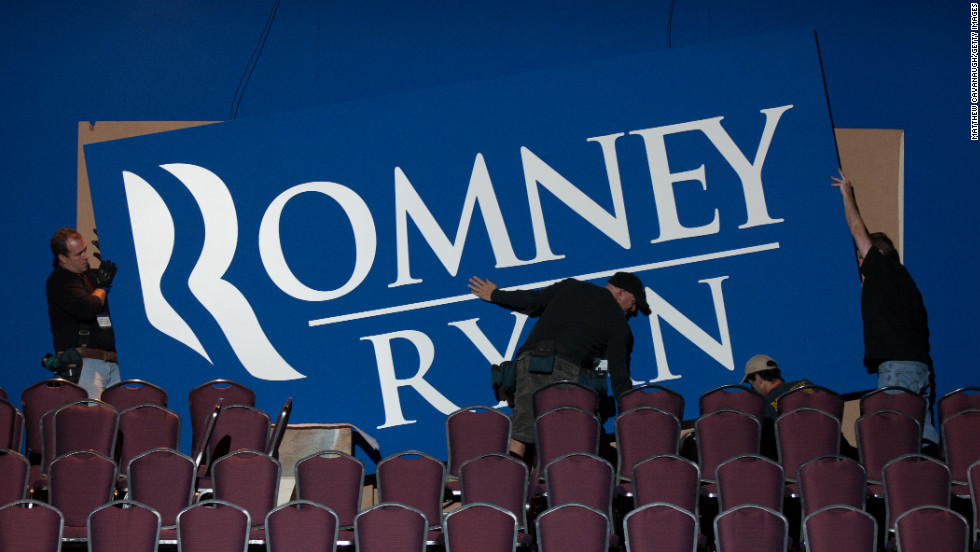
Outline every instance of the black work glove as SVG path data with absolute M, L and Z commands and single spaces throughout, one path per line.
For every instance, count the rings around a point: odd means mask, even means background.
M 98 269 L 92 272 L 91 277 L 96 288 L 110 289 L 117 270 L 117 268 L 115 264 L 108 260 L 103 260 Z

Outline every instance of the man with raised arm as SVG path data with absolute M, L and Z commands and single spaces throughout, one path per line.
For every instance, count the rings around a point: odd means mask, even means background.
M 928 405 L 923 430 L 923 438 L 926 446 L 938 446 L 939 436 L 932 422 L 932 401 L 933 387 L 927 314 L 922 297 L 909 273 L 900 261 L 898 253 L 890 239 L 883 233 L 869 233 L 858 209 L 852 184 L 840 170 L 840 177 L 832 177 L 832 185 L 839 188 L 843 201 L 845 219 L 854 241 L 862 284 L 861 300 L 865 349 L 864 363 L 869 373 L 878 373 L 878 387 L 897 386 L 909 389 L 925 397 Z

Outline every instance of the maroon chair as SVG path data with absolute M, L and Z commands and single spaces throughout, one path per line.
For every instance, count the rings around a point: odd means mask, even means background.
M 655 455 L 664 454 L 677 454 L 680 435 L 680 423 L 677 417 L 670 413 L 655 407 L 642 406 L 621 413 L 614 421 L 617 456 L 616 480 L 620 493 L 628 496 L 632 494 L 631 481 L 633 467 L 642 460 Z
M 321 451 L 300 459 L 295 466 L 295 482 L 296 496 L 298 500 L 308 500 L 328 507 L 336 514 L 339 526 L 337 540 L 337 546 L 351 546 L 354 542 L 353 524 L 361 506 L 362 489 L 364 488 L 365 468 L 361 460 L 340 451 Z
M 64 405 L 74 401 L 87 398 L 87 393 L 84 388 L 62 379 L 49 379 L 34 384 L 24 389 L 21 395 L 21 401 L 22 411 L 25 417 L 26 447 L 26 454 L 33 464 L 39 463 L 42 450 L 42 437 L 40 425 L 41 416 L 56 407 Z
M 0 450 L 0 505 L 19 500 L 28 499 L 29 485 L 30 465 L 26 457 L 12 450 Z
M 699 398 L 699 412 L 702 416 L 718 410 L 727 409 L 736 410 L 750 415 L 761 421 L 764 417 L 765 407 L 765 398 L 751 388 L 741 385 L 730 384 L 721 386 L 703 393 Z
M 695 423 L 695 431 L 698 447 L 698 463 L 705 492 L 710 496 L 715 493 L 715 470 L 718 465 L 728 459 L 743 454 L 758 454 L 760 449 L 761 429 L 760 419 L 742 411 L 730 409 L 720 409 L 700 416 Z
M 57 508 L 41 501 L 24 499 L 0 506 L 0 550 L 7 551 L 61 552 L 63 530 L 63 516 Z
M 810 384 L 794 388 L 782 394 L 777 398 L 778 410 L 780 415 L 788 413 L 800 408 L 814 408 L 826 412 L 839 420 L 843 419 L 844 400 L 841 395 L 827 388 L 817 385 Z
M 964 410 L 980 409 L 980 387 L 972 386 L 957 389 L 942 396 L 937 402 L 938 417 L 941 425 L 948 418 L 953 415 Z
M 545 469 L 545 476 L 547 495 L 547 506 L 551 508 L 562 504 L 575 503 L 583 504 L 601 511 L 611 520 L 612 516 L 612 500 L 615 477 L 615 470 L 609 462 L 593 454 L 585 453 L 569 453 L 549 462 Z
M 120 411 L 125 410 L 139 404 L 155 404 L 167 408 L 168 396 L 165 390 L 151 383 L 137 379 L 130 379 L 118 382 L 105 389 L 102 393 L 100 399 Z
M 221 405 L 219 415 L 215 418 L 212 430 L 202 450 L 204 454 L 204 464 L 198 468 L 198 492 L 208 493 L 213 486 L 212 477 L 212 466 L 223 457 L 238 450 L 265 451 L 268 444 L 271 424 L 268 414 L 254 407 L 241 404 Z M 259 521 L 264 520 L 264 516 Z
M 255 406 L 255 392 L 243 385 L 229 380 L 219 379 L 197 386 L 188 393 L 188 397 L 192 435 L 192 450 L 191 457 L 196 457 L 200 445 L 203 445 L 201 437 L 205 430 L 215 405 L 220 401 L 226 406 L 236 404 L 243 404 L 249 406 Z
M 461 501 L 463 505 L 478 503 L 487 503 L 496 505 L 514 514 L 518 524 L 518 540 L 524 545 L 529 545 L 526 506 L 528 487 L 529 469 L 524 462 L 506 454 L 493 453 L 479 456 L 466 462 L 460 467 Z
M 803 522 L 804 541 L 808 552 L 838 552 L 859 551 L 874 552 L 877 547 L 877 522 L 872 515 L 858 508 L 841 504 L 833 504 L 817 510 L 806 517 Z
M 192 503 L 194 495 L 195 473 L 193 459 L 173 449 L 154 449 L 143 453 L 131 459 L 128 466 L 129 498 L 149 506 L 160 514 L 162 527 L 164 531 L 176 528 L 178 514 Z
M 950 494 L 951 480 L 949 468 L 943 463 L 928 456 L 920 454 L 907 454 L 893 460 L 883 467 L 882 473 L 886 510 L 886 520 L 885 531 L 889 533 L 893 532 L 896 519 L 903 513 L 918 506 L 929 505 L 949 507 L 951 498 Z
M 281 409 L 271 430 L 265 452 L 269 455 L 277 459 L 279 458 L 279 450 L 287 428 L 292 409 L 292 399 L 290 396 Z
M 337 515 L 324 505 L 304 500 L 293 500 L 270 511 L 265 520 L 267 552 L 334 552 L 337 547 L 338 526 Z
M 968 523 L 962 515 L 947 508 L 939 506 L 927 505 L 911 509 L 898 517 L 895 524 L 896 530 L 897 546 L 898 552 L 967 552 L 969 546 Z
M 543 469 L 551 460 L 572 452 L 585 452 L 597 455 L 601 430 L 599 419 L 589 411 L 574 407 L 558 407 L 537 417 L 535 424 L 536 446 L 536 463 L 532 475 L 532 482 L 536 485 L 543 482 Z M 531 494 L 538 494 L 535 489 Z
M 627 550 L 633 551 L 656 550 L 662 552 L 697 552 L 700 532 L 697 516 L 687 509 L 668 503 L 650 503 L 629 512 L 623 520 L 623 529 Z
M 788 521 L 782 514 L 766 507 L 753 504 L 743 504 L 720 513 L 714 520 L 714 530 L 717 552 L 740 552 L 785 551 L 788 545 Z
M 113 499 L 116 473 L 116 464 L 109 457 L 93 451 L 76 451 L 58 457 L 51 463 L 49 477 L 49 503 L 62 512 L 64 519 L 64 530 L 63 539 L 67 542 L 84 541 L 87 534 L 87 521 L 90 513 Z
M 855 432 L 857 440 L 860 460 L 866 471 L 868 479 L 868 491 L 875 496 L 882 496 L 881 481 L 881 469 L 890 461 L 903 455 L 920 452 L 921 440 L 921 431 L 919 423 L 909 415 L 895 410 L 877 410 L 860 416 L 855 423 Z
M 684 416 L 685 401 L 682 395 L 665 387 L 654 384 L 645 384 L 632 388 L 621 395 L 618 400 L 620 413 L 625 412 L 641 406 L 646 406 L 658 408 L 674 415 L 678 420 L 682 420 Z
M 446 552 L 460 551 L 465 552 L 513 552 L 517 546 L 517 521 L 513 513 L 493 504 L 485 503 L 472 503 L 463 506 L 447 514 L 444 519 L 444 540 Z
M 682 508 L 693 513 L 699 513 L 698 504 L 700 493 L 700 470 L 694 462 L 676 455 L 657 455 L 640 462 L 634 467 L 632 475 L 634 504 L 636 508 L 655 503 L 668 503 Z
M 545 510 L 536 518 L 537 552 L 567 552 L 573 550 L 577 552 L 605 552 L 609 549 L 610 521 L 605 513 L 597 509 L 581 504 L 567 503 Z
M 508 454 L 511 436 L 511 420 L 509 416 L 489 406 L 481 405 L 472 405 L 457 410 L 447 416 L 445 423 L 447 450 L 447 486 L 454 495 L 459 495 L 459 468 L 465 462 L 480 455 L 493 453 Z
M 25 422 L 23 414 L 11 403 L 5 399 L 0 399 L 0 448 L 7 450 L 12 450 L 19 453 L 23 450 L 23 430 Z
M 841 438 L 840 420 L 824 410 L 807 407 L 801 407 L 781 414 L 774 423 L 779 461 L 783 468 L 787 482 L 787 492 L 792 496 L 797 495 L 798 489 L 796 478 L 799 466 L 810 459 L 822 456 L 839 454 Z
M 354 529 L 357 552 L 422 552 L 426 551 L 427 527 L 428 523 L 425 515 L 419 510 L 403 504 L 382 502 L 360 512 L 355 519 Z
M 89 552 L 154 552 L 158 551 L 161 522 L 160 515 L 153 509 L 140 503 L 128 500 L 118 500 L 106 504 L 94 510 L 88 517 L 87 524 Z
M 778 512 L 782 511 L 784 491 L 784 476 L 782 467 L 772 460 L 756 454 L 738 455 L 721 463 L 716 467 L 716 477 L 719 505 L 719 511 L 724 511 L 745 504 L 758 504 Z
M 276 507 L 281 469 L 280 463 L 274 458 L 260 451 L 239 450 L 226 455 L 215 462 L 213 469 L 213 490 L 215 499 L 229 502 L 243 508 L 248 512 L 254 529 L 261 528 L 268 513 Z
M 945 460 L 950 469 L 952 477 L 952 493 L 960 497 L 968 498 L 970 494 L 967 478 L 967 471 L 972 464 L 980 459 L 980 409 L 967 409 L 951 415 L 942 422 L 941 429 Z
M 821 509 L 836 504 L 843 504 L 861 510 L 865 510 L 866 502 L 867 476 L 864 466 L 853 460 L 839 455 L 828 455 L 812 459 L 800 465 L 797 477 L 801 501 L 803 518 Z
M 177 518 L 178 547 L 180 552 L 247 552 L 249 543 L 251 520 L 247 511 L 240 507 L 225 501 L 211 499 L 195 503 L 181 511 Z
M 592 389 L 575 381 L 563 380 L 548 384 L 534 391 L 532 399 L 535 416 L 539 416 L 558 407 L 575 407 L 594 414 L 598 412 L 599 404 L 599 395 Z
M 82 399 L 57 408 L 51 418 L 53 424 L 54 452 L 55 457 L 79 450 L 93 450 L 110 458 L 114 457 L 118 425 L 118 410 L 98 399 Z
M 416 509 L 425 515 L 429 532 L 426 542 L 430 545 L 435 545 L 440 537 L 442 516 L 442 501 L 444 494 L 446 475 L 444 463 L 432 456 L 419 451 L 404 451 L 386 457 L 377 464 L 376 474 L 379 502 L 400 503 Z
M 861 416 L 880 410 L 895 410 L 907 414 L 917 421 L 921 429 L 924 423 L 928 406 L 926 398 L 911 390 L 896 386 L 887 386 L 868 392 L 859 399 L 859 408 Z
M 128 471 L 130 460 L 147 451 L 155 449 L 179 449 L 179 441 L 181 429 L 181 421 L 177 413 L 157 404 L 147 403 L 133 406 L 120 412 L 118 416 L 117 452 L 118 456 L 119 472 L 117 487 L 123 491 L 128 488 Z

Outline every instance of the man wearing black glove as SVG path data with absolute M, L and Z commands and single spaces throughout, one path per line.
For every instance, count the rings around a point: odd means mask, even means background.
M 46 290 L 50 324 L 56 353 L 60 355 L 67 349 L 75 348 L 83 359 L 81 374 L 78 383 L 87 390 L 91 398 L 100 398 L 103 390 L 111 385 L 120 381 L 112 327 L 107 299 L 116 271 L 115 265 L 109 261 L 102 261 L 98 269 L 92 270 L 89 265 L 87 246 L 81 235 L 74 228 L 60 228 L 51 239 L 50 245 L 53 256 L 53 270 L 47 279 Z

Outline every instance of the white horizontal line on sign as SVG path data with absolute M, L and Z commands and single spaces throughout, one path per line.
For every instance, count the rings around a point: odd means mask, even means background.
M 581 280 L 591 280 L 611 277 L 614 273 L 622 271 L 638 273 L 658 269 L 756 253 L 778 249 L 780 243 L 775 242 L 766 244 L 657 262 L 585 274 L 571 277 Z M 309 321 L 309 327 L 313 327 L 422 309 L 478 299 L 474 294 L 466 294 L 408 304 L 352 313 L 319 319 Z M 542 288 L 563 279 L 558 279 L 502 288 L 506 290 L 521 290 Z

